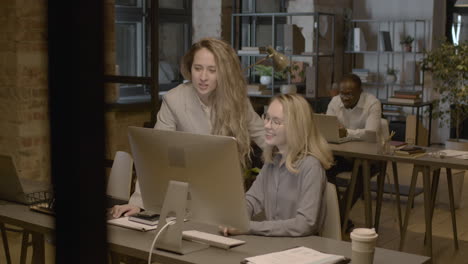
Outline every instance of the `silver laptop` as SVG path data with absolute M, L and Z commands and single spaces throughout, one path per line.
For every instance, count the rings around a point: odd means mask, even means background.
M 314 114 L 315 123 L 317 126 L 322 135 L 329 143 L 337 143 L 337 144 L 351 141 L 352 139 L 353 138 L 347 137 L 339 137 L 339 122 L 336 116 L 331 115 L 319 114 Z
M 0 199 L 30 205 L 39 201 L 51 198 L 52 190 L 50 184 L 48 184 L 28 179 L 24 179 L 19 177 L 15 166 L 11 156 L 3 155 L 0 154 L 0 176 L 1 180 L 0 189 Z

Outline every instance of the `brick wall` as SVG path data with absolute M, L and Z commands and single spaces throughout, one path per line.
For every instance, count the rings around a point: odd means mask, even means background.
M 46 20 L 46 0 L 23 1 L 17 0 L 2 0 L 2 7 L 0 11 L 0 153 L 13 156 L 20 176 L 45 181 L 50 181 L 50 141 L 48 107 L 47 27 Z M 150 119 L 150 112 L 112 112 L 106 113 L 107 136 L 106 141 L 106 158 L 113 159 L 116 151 L 121 150 L 130 151 L 127 136 L 127 129 L 128 125 L 141 126 Z M 114 0 L 106 0 L 105 24 L 105 71 L 109 74 L 115 73 L 115 59 Z M 106 85 L 106 98 L 112 97 L 115 90 L 116 85 Z
M 48 180 L 50 175 L 48 101 L 47 86 L 47 49 L 46 0 L 31 1 L 3 0 L 0 12 L 0 153 L 12 155 L 21 176 L 41 180 Z

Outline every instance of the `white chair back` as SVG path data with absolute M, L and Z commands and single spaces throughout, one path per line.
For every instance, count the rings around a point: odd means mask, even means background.
M 342 240 L 340 214 L 338 198 L 336 188 L 334 184 L 327 182 L 327 185 L 325 193 L 326 205 L 327 206 L 325 220 L 323 228 L 321 234 L 322 237 L 338 240 Z
M 111 169 L 110 174 L 107 185 L 107 189 L 106 194 L 112 197 L 124 200 L 129 200 L 130 196 L 131 183 L 133 166 L 133 159 L 129 153 L 122 151 L 117 151 L 115 155 L 113 164 Z

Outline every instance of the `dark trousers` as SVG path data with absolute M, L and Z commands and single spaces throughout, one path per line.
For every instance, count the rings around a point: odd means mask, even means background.
M 350 183 L 347 179 L 343 179 L 336 177 L 339 173 L 344 172 L 352 172 L 353 169 L 354 159 L 340 156 L 335 156 L 335 164 L 331 168 L 326 171 L 326 175 L 329 182 L 334 184 L 338 190 L 339 187 L 346 187 L 346 192 L 338 197 L 339 201 L 340 213 L 341 221 L 343 224 L 343 221 L 349 189 L 349 185 Z M 357 201 L 363 194 L 363 179 L 362 170 L 363 169 L 359 168 L 358 175 L 356 182 L 355 189 L 352 198 L 351 209 Z M 370 163 L 370 176 L 373 177 L 378 172 L 380 168 L 377 163 Z

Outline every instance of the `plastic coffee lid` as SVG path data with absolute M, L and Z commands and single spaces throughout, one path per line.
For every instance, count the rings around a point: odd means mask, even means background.
M 374 228 L 370 229 L 366 228 L 355 228 L 350 234 L 352 239 L 372 239 L 378 236 Z

